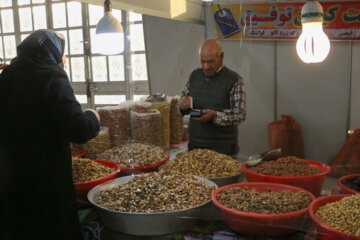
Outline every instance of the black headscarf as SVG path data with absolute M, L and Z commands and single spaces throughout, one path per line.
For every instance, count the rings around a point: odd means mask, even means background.
M 37 30 L 32 33 L 26 38 L 22 42 L 17 48 L 17 57 L 12 61 L 15 61 L 23 59 L 34 64 L 47 65 L 51 65 L 56 64 L 63 67 L 62 55 L 64 54 L 65 42 L 63 35 L 51 30 Z

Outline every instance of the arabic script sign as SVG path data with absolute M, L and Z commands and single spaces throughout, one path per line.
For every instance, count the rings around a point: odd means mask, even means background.
M 218 33 L 218 38 L 223 39 L 293 39 L 298 38 L 301 33 L 301 9 L 305 2 L 292 2 L 286 3 L 281 3 L 225 4 L 210 4 Z M 324 31 L 331 40 L 360 40 L 360 1 L 333 1 L 331 2 L 321 2 L 324 12 Z

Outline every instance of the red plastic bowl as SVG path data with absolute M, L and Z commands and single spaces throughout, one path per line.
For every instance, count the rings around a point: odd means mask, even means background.
M 320 195 L 322 188 L 326 175 L 330 172 L 330 168 L 328 165 L 318 162 L 309 160 L 305 160 L 306 162 L 319 169 L 323 171 L 318 174 L 306 176 L 280 176 L 266 175 L 254 172 L 249 169 L 247 163 L 243 163 L 242 167 L 245 172 L 247 180 L 250 182 L 268 182 L 284 184 L 295 186 L 309 191 L 317 197 Z
M 151 172 L 158 170 L 158 167 L 166 163 L 169 159 L 169 157 L 170 157 L 168 152 L 166 152 L 166 159 L 157 163 L 150 165 L 140 166 L 132 167 L 128 167 L 120 166 L 120 169 L 119 176 L 126 176 L 134 174 L 148 173 Z
M 320 240 L 360 240 L 360 237 L 359 237 L 352 235 L 347 234 L 333 228 L 320 221 L 318 217 L 315 214 L 319 207 L 326 205 L 328 203 L 335 202 L 340 200 L 344 197 L 348 196 L 352 196 L 348 194 L 346 195 L 344 194 L 340 194 L 342 195 L 332 195 L 318 198 L 311 203 L 309 209 L 309 214 L 311 218 L 316 224 L 317 228 L 318 238 Z
M 85 155 L 86 151 L 84 149 L 78 148 L 71 148 L 71 151 L 72 157 L 81 158 Z
M 115 179 L 118 175 L 120 168 L 120 167 L 117 163 L 109 161 L 101 160 L 91 160 L 93 161 L 114 169 L 114 172 L 106 176 L 99 178 L 95 180 L 83 182 L 74 183 L 76 195 L 78 200 L 85 202 L 87 202 L 87 194 L 90 189 L 100 184 L 110 180 Z
M 337 183 L 340 188 L 341 188 L 343 193 L 346 194 L 360 194 L 360 192 L 353 189 L 346 187 L 343 183 L 342 185 L 342 181 L 346 179 L 350 179 L 356 177 L 360 177 L 360 174 L 353 174 L 349 175 L 346 175 L 338 179 Z
M 224 186 L 213 192 L 212 197 L 213 202 L 220 210 L 226 225 L 231 229 L 237 232 L 248 235 L 256 236 L 271 237 L 282 236 L 299 230 L 298 226 L 301 225 L 308 211 L 308 207 L 294 212 L 278 214 L 264 214 L 245 212 L 229 208 L 220 203 L 217 199 L 217 195 L 221 193 L 225 189 L 234 187 L 238 187 L 242 188 L 247 187 L 251 189 L 254 189 L 259 192 L 265 192 L 270 188 L 274 191 L 278 192 L 288 190 L 295 192 L 303 190 L 307 192 L 313 201 L 316 198 L 310 192 L 300 188 L 283 184 L 260 182 L 245 182 L 241 183 L 237 183 Z

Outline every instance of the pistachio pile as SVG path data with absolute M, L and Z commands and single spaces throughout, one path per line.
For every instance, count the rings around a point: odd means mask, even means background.
M 163 161 L 167 158 L 167 153 L 161 148 L 156 146 L 138 143 L 128 143 L 109 149 L 100 154 L 98 158 L 102 160 L 107 160 L 115 162 L 124 167 L 134 167 L 150 165 Z
M 273 161 L 266 162 L 262 164 L 249 168 L 250 170 L 261 174 L 277 176 L 306 176 L 318 174 L 322 172 L 321 170 L 315 167 L 308 163 L 303 159 L 298 158 L 294 156 L 286 156 L 288 157 L 283 157 Z
M 326 204 L 318 209 L 315 214 L 322 222 L 342 232 L 360 237 L 360 194 L 355 194 L 348 197 L 345 197 L 338 201 Z
M 234 187 L 230 188 L 224 189 L 221 193 L 217 195 L 217 200 L 222 204 L 230 208 L 241 211 L 254 213 L 269 214 L 276 214 L 292 212 L 300 210 L 308 207 L 311 201 L 311 197 L 304 191 L 293 192 L 288 190 L 286 190 L 279 192 L 275 192 L 270 189 L 268 191 L 260 193 L 254 189 L 250 189 L 247 187 L 242 188 L 240 187 Z
M 196 149 L 183 154 L 168 162 L 160 170 L 178 171 L 207 178 L 212 178 L 233 176 L 238 175 L 242 173 L 241 163 L 224 154 L 218 153 L 215 151 L 207 149 Z
M 85 158 L 72 158 L 72 165 L 73 179 L 74 183 L 84 182 L 89 181 L 95 180 L 99 178 L 104 177 L 116 171 L 115 170 L 115 169 L 105 166 L 101 164 Z
M 191 175 L 183 174 L 178 172 L 174 173 L 164 172 L 160 173 L 156 172 L 152 172 L 136 176 L 129 181 L 101 191 L 96 203 L 105 208 L 117 211 L 126 212 L 150 213 L 183 210 L 195 207 L 204 204 L 210 200 L 214 187 L 208 186 L 205 182 L 197 180 Z

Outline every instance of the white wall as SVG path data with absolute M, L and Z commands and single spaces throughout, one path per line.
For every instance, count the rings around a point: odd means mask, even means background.
M 147 51 L 147 58 L 150 87 L 151 93 L 163 92 L 169 95 L 179 95 L 185 84 L 192 70 L 200 66 L 200 63 L 198 55 L 198 49 L 205 36 L 205 30 L 203 25 L 188 23 L 161 18 L 144 15 L 143 14 L 145 43 Z
M 347 137 L 346 132 L 348 128 L 355 129 L 360 127 L 360 93 L 360 43 L 347 41 L 341 42 L 331 42 L 331 51 L 328 57 L 322 64 L 304 64 L 298 59 L 295 49 L 295 41 L 257 41 L 221 40 L 225 55 L 224 64 L 242 75 L 244 79 L 247 97 L 247 120 L 239 126 L 240 155 L 244 157 L 265 151 L 269 149 L 267 129 L 267 124 L 279 118 L 281 114 L 292 114 L 301 126 L 304 140 L 306 158 L 328 163 L 334 155 L 339 152 Z M 152 92 L 164 92 L 170 95 L 178 94 L 187 80 L 189 73 L 195 68 L 199 66 L 198 54 L 197 50 L 206 32 L 207 38 L 216 37 L 212 20 L 207 20 L 206 28 L 200 25 L 179 22 L 152 17 L 144 16 L 145 32 L 149 71 Z
M 351 42 L 352 52 L 351 77 L 351 104 L 350 108 L 351 112 L 350 119 L 350 129 L 353 129 L 360 128 L 360 106 L 359 108 L 360 100 L 360 93 L 359 95 L 360 87 L 360 41 L 356 42 Z

